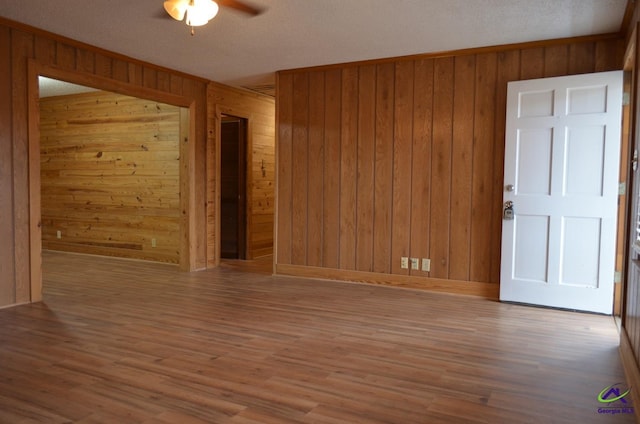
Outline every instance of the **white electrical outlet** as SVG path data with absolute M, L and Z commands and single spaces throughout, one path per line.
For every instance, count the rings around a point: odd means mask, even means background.
M 411 265 L 411 269 L 414 270 L 418 270 L 419 268 L 419 259 L 417 258 L 410 258 Z
M 153 248 L 157 247 L 157 242 L 156 238 L 152 238 L 151 241 L 151 247 Z
M 408 257 L 401 257 L 401 268 L 404 269 L 408 269 L 409 262 Z
M 430 259 L 424 258 L 422 260 L 422 271 L 427 272 L 431 271 L 430 270 Z
M 57 230 L 56 235 L 57 239 L 61 239 L 61 237 L 62 235 L 60 230 Z

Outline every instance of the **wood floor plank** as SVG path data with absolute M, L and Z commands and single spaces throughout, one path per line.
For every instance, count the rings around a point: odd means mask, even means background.
M 271 276 L 271 258 L 248 261 L 226 261 L 217 269 L 185 274 L 172 265 L 63 253 L 43 252 L 44 302 L 0 310 L 0 423 L 182 423 L 186 424 L 353 423 L 632 423 L 633 414 L 599 415 L 597 396 L 603 388 L 625 380 L 617 349 L 619 336 L 611 317 L 506 304 L 477 298 L 378 286 Z

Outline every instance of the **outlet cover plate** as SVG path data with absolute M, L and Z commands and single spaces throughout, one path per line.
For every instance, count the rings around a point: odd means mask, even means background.
M 422 271 L 427 272 L 431 271 L 430 270 L 430 259 L 424 258 L 422 260 Z

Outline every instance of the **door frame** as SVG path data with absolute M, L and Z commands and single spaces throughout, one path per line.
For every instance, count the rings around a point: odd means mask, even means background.
M 194 218 L 196 214 L 195 194 L 196 122 L 197 106 L 195 97 L 177 95 L 141 86 L 131 84 L 92 74 L 60 68 L 56 66 L 43 64 L 33 59 L 29 59 L 27 65 L 28 79 L 27 83 L 28 103 L 28 137 L 29 213 L 29 232 L 30 242 L 29 257 L 31 302 L 42 301 L 42 262 L 41 195 L 40 136 L 39 88 L 38 77 L 43 76 L 93 88 L 178 106 L 188 110 L 188 117 L 181 117 L 181 121 L 188 123 L 187 137 L 186 142 L 180 144 L 180 208 L 183 212 L 180 224 L 180 254 L 179 267 L 185 271 L 196 271 L 196 242 L 197 236 Z
M 238 226 L 238 232 L 236 237 L 238 258 L 236 259 L 246 260 L 249 253 L 249 238 L 247 237 L 248 225 L 247 226 L 248 215 L 247 211 L 248 201 L 247 197 L 249 190 L 249 185 L 247 182 L 248 175 L 251 170 L 250 163 L 247 156 L 248 146 L 247 137 L 248 119 L 234 115 L 222 114 L 220 122 L 221 128 L 221 136 L 220 140 L 221 152 L 221 161 L 224 160 L 222 149 L 222 126 L 225 121 L 223 118 L 231 118 L 239 123 L 238 127 L 239 129 L 237 141 L 243 145 L 238 149 L 239 159 L 237 170 L 239 180 L 240 198 L 238 202 L 238 211 L 237 215 L 239 219 Z M 222 239 L 222 228 L 219 229 L 220 239 Z M 220 251 L 221 256 L 223 251 Z
M 245 158 L 246 162 L 245 175 L 245 216 L 245 260 L 249 260 L 253 259 L 253 252 L 251 248 L 252 232 L 253 200 L 253 177 L 252 173 L 253 155 L 253 114 L 238 110 L 232 107 L 216 104 L 214 116 L 215 146 L 214 154 L 215 160 L 215 187 L 213 188 L 215 192 L 215 235 L 216 233 L 215 243 L 214 266 L 219 266 L 221 258 L 221 162 L 222 157 L 221 152 L 221 134 L 222 116 L 225 115 L 244 119 L 246 123 L 245 130 Z
M 626 189 L 625 204 L 618 206 L 626 211 L 626 216 L 624 222 L 623 233 L 618 235 L 622 240 L 618 254 L 623 258 L 621 282 L 620 326 L 625 328 L 627 319 L 628 281 L 631 268 L 631 258 L 633 239 L 632 233 L 635 227 L 634 206 L 633 197 L 635 189 L 634 173 L 632 165 L 634 150 L 640 149 L 636 135 L 638 128 L 638 120 L 636 108 L 636 99 L 638 98 L 637 73 L 639 66 L 638 62 L 640 58 L 637 53 L 638 38 L 640 35 L 637 24 L 633 30 L 623 59 L 623 71 L 629 75 L 629 82 L 630 86 L 628 108 L 628 128 L 623 127 L 623 133 L 627 130 L 627 136 L 622 138 L 622 143 L 626 143 L 627 149 Z

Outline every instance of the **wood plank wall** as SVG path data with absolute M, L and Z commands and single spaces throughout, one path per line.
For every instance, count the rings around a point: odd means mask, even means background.
M 247 152 L 247 228 L 248 237 L 247 244 L 247 259 L 273 254 L 274 229 L 275 178 L 275 98 L 211 82 L 208 89 L 208 101 L 209 149 L 207 153 L 208 173 L 207 187 L 216 187 L 219 183 L 215 172 L 220 152 L 218 140 L 220 115 L 224 114 L 247 119 L 248 127 L 247 141 L 248 145 Z M 207 215 L 208 229 L 207 238 L 209 266 L 216 266 L 220 256 L 215 253 L 219 245 L 215 235 L 217 233 L 215 223 L 219 221 L 219 213 L 217 209 L 219 189 L 207 191 Z
M 174 104 L 176 99 L 194 105 L 195 128 L 191 128 L 192 146 L 189 160 L 182 161 L 190 176 L 185 180 L 182 192 L 188 194 L 180 212 L 186 217 L 189 227 L 185 232 L 187 249 L 184 269 L 198 269 L 206 267 L 206 221 L 205 208 L 196 206 L 205 204 L 206 180 L 205 163 L 206 141 L 206 81 L 95 48 L 0 18 L 0 177 L 0 234 L 5 242 L 0 254 L 0 307 L 37 300 L 31 293 L 31 284 L 39 269 L 38 249 L 32 250 L 32 228 L 39 228 L 30 216 L 29 133 L 33 126 L 33 116 L 30 117 L 29 86 L 37 83 L 28 75 L 31 62 L 55 71 L 51 76 L 133 96 L 163 101 Z
M 50 249 L 176 263 L 180 257 L 180 107 L 104 91 L 40 98 L 41 198 L 43 248 Z M 57 239 L 57 230 L 62 238 Z
M 621 69 L 623 43 L 619 36 L 604 36 L 489 48 L 438 55 L 429 55 L 279 72 L 277 82 L 277 168 L 278 176 L 276 273 L 346 279 L 482 295 L 496 297 L 500 270 L 501 217 L 506 90 L 508 81 Z M 401 269 L 400 257 L 430 258 L 431 272 Z

